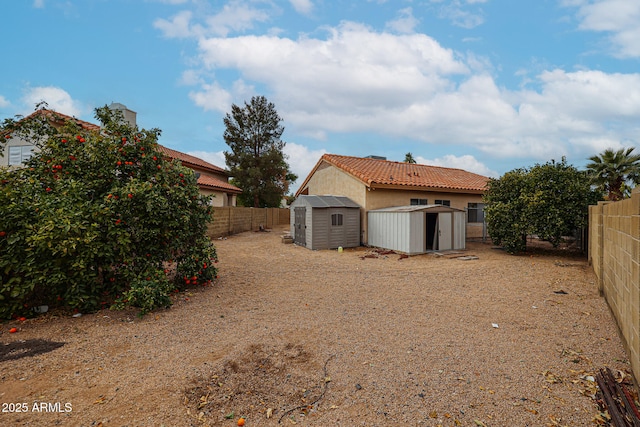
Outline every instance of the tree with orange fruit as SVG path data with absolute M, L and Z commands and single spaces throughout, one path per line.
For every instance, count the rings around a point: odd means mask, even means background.
M 0 135 L 16 136 L 39 147 L 23 169 L 0 171 L 0 319 L 15 316 L 35 305 L 63 306 L 83 311 L 130 306 L 140 307 L 142 313 L 171 304 L 170 293 L 190 285 L 209 284 L 216 276 L 216 250 L 205 231 L 211 218 L 210 200 L 199 193 L 193 171 L 163 156 L 158 150 L 159 129 L 139 129 L 124 123 L 121 114 L 106 107 L 96 109 L 96 118 L 103 124 L 99 130 L 89 129 L 71 120 L 65 120 L 51 111 L 41 108 L 26 118 L 6 119 L 0 129 Z

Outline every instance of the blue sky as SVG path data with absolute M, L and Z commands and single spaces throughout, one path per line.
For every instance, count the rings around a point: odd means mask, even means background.
M 457 167 L 495 178 L 512 169 L 565 158 L 573 165 L 583 167 L 587 158 L 608 148 L 635 147 L 640 143 L 640 2 L 636 0 L 287 0 L 206 1 L 202 0 L 24 0 L 3 2 L 0 53 L 4 61 L 0 73 L 0 119 L 32 112 L 37 102 L 44 99 L 52 109 L 94 122 L 93 108 L 119 101 L 138 113 L 140 127 L 162 129 L 161 144 L 201 157 L 224 168 L 223 118 L 233 104 L 241 105 L 255 95 L 265 95 L 283 118 L 285 149 L 291 169 L 299 175 L 294 191 L 323 153 L 363 156 L 377 155 L 401 162 L 408 151 L 421 163 Z

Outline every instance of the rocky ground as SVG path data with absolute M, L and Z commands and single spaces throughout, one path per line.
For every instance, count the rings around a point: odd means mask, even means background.
M 235 426 L 241 416 L 248 426 L 304 425 L 323 426 L 586 426 L 601 424 L 593 377 L 601 367 L 611 367 L 619 376 L 630 369 L 612 316 L 596 288 L 594 275 L 584 259 L 565 252 L 539 252 L 513 257 L 488 244 L 470 243 L 464 253 L 430 254 L 408 257 L 361 248 L 332 251 L 313 251 L 282 242 L 283 228 L 266 232 L 250 232 L 215 241 L 220 256 L 218 281 L 211 287 L 195 289 L 176 295 L 173 307 L 138 318 L 135 311 L 104 311 L 75 318 L 64 312 L 54 312 L 23 322 L 11 321 L 0 326 L 0 426 Z M 10 327 L 18 327 L 18 333 L 8 334 Z

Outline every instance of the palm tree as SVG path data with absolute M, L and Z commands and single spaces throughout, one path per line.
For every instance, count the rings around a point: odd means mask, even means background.
M 640 155 L 633 154 L 634 148 L 620 149 L 616 151 L 612 149 L 607 149 L 600 154 L 589 158 L 591 162 L 586 165 L 587 171 L 591 178 L 593 183 L 599 187 L 607 196 L 608 200 L 615 201 L 620 200 L 624 198 L 624 189 L 628 182 L 636 185 L 640 183 Z
M 411 152 L 409 152 L 405 154 L 405 158 L 404 162 L 412 164 L 416 164 L 417 163 Z

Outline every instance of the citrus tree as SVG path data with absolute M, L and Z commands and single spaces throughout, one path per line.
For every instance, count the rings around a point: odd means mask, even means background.
M 199 193 L 193 171 L 163 156 L 158 150 L 159 129 L 144 130 L 125 124 L 120 114 L 105 107 L 96 109 L 96 117 L 102 124 L 101 129 L 91 129 L 43 108 L 23 120 L 5 120 L 0 132 L 5 138 L 18 137 L 39 147 L 24 168 L 0 171 L 0 318 L 7 318 L 29 311 L 33 305 L 56 305 L 86 311 L 107 307 L 120 308 L 127 306 L 139 307 L 142 314 L 157 307 L 169 306 L 171 293 L 190 285 L 210 284 L 216 276 L 216 250 L 205 231 L 211 216 L 210 200 Z
M 588 224 L 588 205 L 597 203 L 601 195 L 599 191 L 592 189 L 588 175 L 568 164 L 564 158 L 559 162 L 552 161 L 545 164 L 537 164 L 533 167 L 516 169 L 506 173 L 500 179 L 491 179 L 484 197 L 485 211 L 488 231 L 494 243 L 501 246 L 510 253 L 526 251 L 527 236 L 534 234 L 556 247 L 568 236 Z

